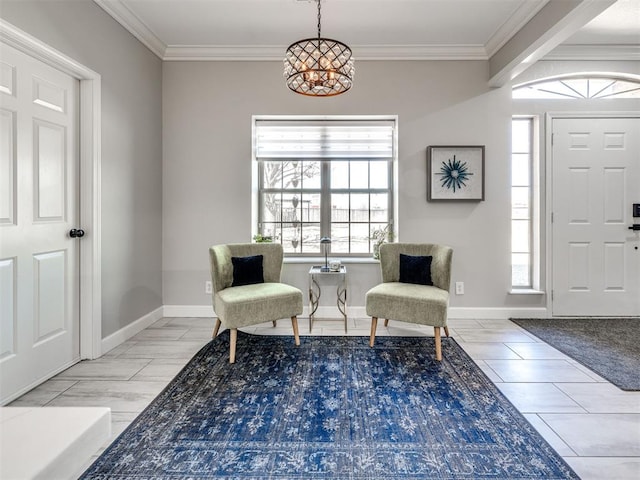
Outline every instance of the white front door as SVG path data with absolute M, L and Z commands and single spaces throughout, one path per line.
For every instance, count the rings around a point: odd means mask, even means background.
M 79 85 L 77 80 L 7 45 L 0 43 L 0 338 L 0 405 L 5 403 L 79 360 L 79 239 L 70 238 L 69 231 L 78 227 L 78 111 Z
M 640 217 L 633 218 L 633 203 L 640 204 L 640 118 L 553 118 L 552 177 L 553 314 L 561 316 L 640 316 L 640 232 L 629 229 L 634 224 L 640 224 Z

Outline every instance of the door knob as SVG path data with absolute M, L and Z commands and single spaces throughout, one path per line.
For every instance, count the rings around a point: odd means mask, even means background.
M 69 233 L 69 236 L 72 238 L 80 238 L 84 236 L 85 234 L 84 230 L 80 229 L 71 229 Z
M 636 231 L 640 231 L 640 224 L 634 224 L 630 226 L 627 228 L 630 230 Z

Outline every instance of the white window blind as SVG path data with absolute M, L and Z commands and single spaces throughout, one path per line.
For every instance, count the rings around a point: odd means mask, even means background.
M 256 121 L 256 159 L 261 160 L 271 160 L 296 158 L 301 159 L 321 159 L 326 160 L 337 159 L 346 160 L 369 159 L 392 159 L 393 153 L 393 123 L 388 121 L 361 122 L 357 124 L 341 121 L 331 121 L 300 124 L 289 124 L 281 122 L 265 121 Z

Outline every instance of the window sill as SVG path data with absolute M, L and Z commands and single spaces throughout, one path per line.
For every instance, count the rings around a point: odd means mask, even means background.
M 511 289 L 509 292 L 510 295 L 544 295 L 547 293 L 545 292 L 540 290 L 534 289 Z

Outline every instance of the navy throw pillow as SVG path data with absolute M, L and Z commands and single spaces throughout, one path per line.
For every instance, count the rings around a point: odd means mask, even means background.
M 432 256 L 415 256 L 400 254 L 399 262 L 400 264 L 400 272 L 399 281 L 403 283 L 410 283 L 424 285 L 433 285 L 431 274 L 431 270 Z
M 232 257 L 233 271 L 233 280 L 232 285 L 233 287 L 260 283 L 264 283 L 263 270 L 263 255 L 254 255 L 256 256 L 238 257 Z

